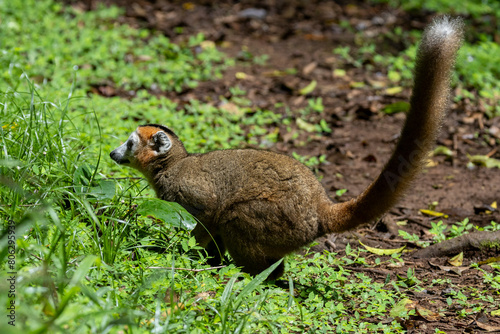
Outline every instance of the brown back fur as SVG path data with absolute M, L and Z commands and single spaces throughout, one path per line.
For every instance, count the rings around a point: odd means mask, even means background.
M 401 197 L 420 171 L 433 144 L 446 108 L 449 94 L 449 79 L 462 36 L 462 25 L 460 20 L 450 21 L 445 18 L 435 21 L 426 31 L 420 46 L 415 69 L 415 85 L 411 101 L 411 108 L 394 153 L 376 180 L 359 196 L 345 203 L 333 203 L 311 171 L 299 162 L 287 156 L 262 150 L 244 149 L 216 151 L 204 154 L 188 154 L 178 137 L 168 128 L 152 124 L 140 127 L 136 130 L 140 143 L 133 156 L 122 160 L 144 173 L 160 199 L 179 203 L 200 221 L 193 231 L 198 243 L 206 248 L 215 263 L 219 261 L 221 254 L 227 249 L 237 265 L 242 266 L 246 272 L 257 274 L 287 254 L 327 233 L 343 231 L 377 218 L 395 204 Z M 159 131 L 165 132 L 171 143 L 171 148 L 165 154 L 155 154 L 152 138 Z M 271 278 L 275 278 L 283 274 L 283 264 L 273 274 Z M 116 149 L 111 155 L 119 163 L 121 156 Z

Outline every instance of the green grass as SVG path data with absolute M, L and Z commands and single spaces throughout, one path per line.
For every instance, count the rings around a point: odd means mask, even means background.
M 327 271 L 330 265 L 343 266 L 345 260 L 336 258 L 334 254 L 315 254 L 308 259 L 298 257 L 289 259 L 289 279 L 301 285 L 289 290 L 260 284 L 265 276 L 252 278 L 230 265 L 222 270 L 205 270 L 204 255 L 186 229 L 148 218 L 147 209 L 140 217 L 135 214 L 134 204 L 142 201 L 144 185 L 136 180 L 120 180 L 116 182 L 102 177 L 101 167 L 108 162 L 99 160 L 98 149 L 83 144 L 92 141 L 82 133 L 92 129 L 99 134 L 97 116 L 93 113 L 76 113 L 71 107 L 74 98 L 59 106 L 46 100 L 38 94 L 33 85 L 29 85 L 26 93 L 4 93 L 4 114 L 15 120 L 2 130 L 3 153 L 2 162 L 1 219 L 16 221 L 17 251 L 15 261 L 16 281 L 16 330 L 57 333 L 71 332 L 78 333 L 128 330 L 137 333 L 156 331 L 196 333 L 200 332 L 291 332 L 312 329 L 327 331 L 333 326 L 341 330 L 356 328 L 370 332 L 379 328 L 400 328 L 399 324 L 380 325 L 362 321 L 366 317 L 377 316 L 379 311 L 391 309 L 399 297 L 398 292 L 370 282 L 369 278 L 344 271 Z M 4 306 L 8 301 L 7 286 L 0 286 L 0 301 Z M 354 318 L 347 316 L 349 308 L 360 307 Z M 2 258 L 7 273 L 9 263 L 4 252 Z M 373 297 L 378 302 L 368 304 L 363 301 Z M 2 323 L 2 331 L 12 329 Z M 316 277 L 322 277 L 321 283 L 314 282 Z M 119 189 L 128 183 L 128 188 Z
M 252 279 L 233 265 L 218 269 L 207 268 L 204 252 L 188 234 L 192 223 L 186 212 L 172 205 L 155 203 L 148 185 L 132 171 L 117 167 L 107 156 L 139 123 L 167 123 L 180 134 L 188 150 L 197 152 L 252 144 L 267 147 L 277 141 L 277 128 L 279 121 L 288 126 L 296 125 L 301 131 L 319 133 L 331 131 L 318 117 L 323 108 L 321 99 L 311 99 L 307 108 L 297 112 L 307 120 L 299 124 L 290 111 L 284 113 L 250 108 L 245 92 L 238 87 L 231 88 L 232 98 L 219 102 L 236 106 L 231 110 L 195 100 L 181 106 L 154 91 L 182 91 L 221 74 L 233 61 L 204 41 L 202 36 L 190 37 L 184 44 L 174 44 L 157 32 L 135 29 L 115 22 L 120 10 L 114 7 L 85 12 L 49 0 L 33 1 L 0 1 L 0 66 L 0 219 L 3 223 L 0 233 L 0 305 L 10 305 L 8 272 L 15 271 L 16 327 L 9 326 L 4 315 L 0 324 L 1 333 L 137 333 L 164 332 L 195 333 L 218 332 L 224 333 L 362 332 L 399 332 L 403 327 L 387 315 L 406 297 L 407 289 L 420 289 L 420 284 L 410 272 L 405 279 L 376 283 L 366 276 L 343 268 L 352 265 L 371 266 L 363 251 L 348 251 L 344 258 L 328 252 L 289 256 L 286 260 L 288 288 L 262 283 L 267 273 Z M 119 90 L 123 97 L 104 97 L 94 93 L 100 85 Z M 9 224 L 15 224 L 16 256 L 9 253 Z M 322 157 L 300 158 L 313 168 L 322 162 Z M 484 283 L 497 288 L 498 275 L 487 274 Z M 471 299 L 470 295 L 450 296 L 451 303 Z M 494 301 L 485 297 L 486 305 L 494 305 Z M 395 256 L 386 261 L 401 261 Z

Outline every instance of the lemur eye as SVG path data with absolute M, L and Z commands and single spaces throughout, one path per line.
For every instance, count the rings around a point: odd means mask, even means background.
M 133 146 L 133 144 L 134 144 L 132 140 L 128 140 L 127 143 L 127 149 L 131 150 Z

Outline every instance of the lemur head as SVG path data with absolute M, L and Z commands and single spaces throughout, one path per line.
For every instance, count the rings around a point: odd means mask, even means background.
M 154 158 L 168 154 L 172 149 L 175 144 L 185 152 L 184 147 L 174 132 L 165 126 L 154 124 L 147 124 L 138 127 L 123 144 L 110 153 L 110 157 L 119 164 L 129 166 L 138 170 L 146 174 L 149 166 Z

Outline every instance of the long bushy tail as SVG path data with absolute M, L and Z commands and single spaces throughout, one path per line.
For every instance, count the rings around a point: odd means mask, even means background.
M 331 203 L 320 203 L 320 212 L 326 217 L 329 232 L 340 232 L 377 218 L 388 210 L 403 196 L 423 167 L 434 144 L 442 120 L 448 106 L 450 91 L 450 79 L 456 58 L 456 54 L 461 45 L 463 37 L 463 23 L 461 19 L 451 19 L 447 17 L 443 17 L 434 20 L 425 30 L 417 54 L 414 75 L 414 86 L 410 104 L 410 109 L 398 143 L 390 159 L 380 174 L 372 184 L 357 197 L 347 202 L 335 204 Z

